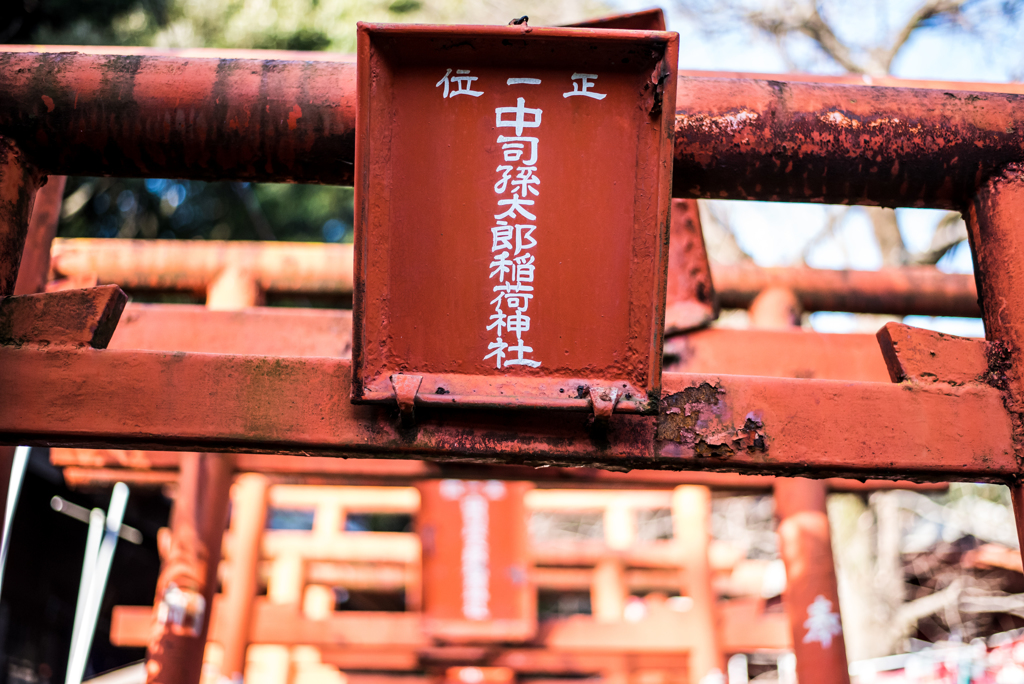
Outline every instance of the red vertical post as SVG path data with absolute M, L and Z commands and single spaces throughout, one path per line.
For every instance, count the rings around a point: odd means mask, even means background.
M 147 681 L 151 684 L 167 682 L 197 683 L 201 674 L 213 597 L 217 587 L 217 572 L 227 517 L 235 458 L 229 454 L 203 453 L 199 454 L 183 454 L 179 475 L 179 486 L 171 521 L 171 551 L 163 562 L 157 588 L 153 629 L 147 655 Z M 229 266 L 208 288 L 207 307 L 216 310 L 239 310 L 261 303 L 262 295 L 258 285 L 250 275 Z M 244 667 L 244 645 L 242 663 Z
M 975 274 L 987 339 L 991 342 L 989 352 L 989 382 L 1004 390 L 1006 408 L 1010 414 L 1018 463 L 1024 463 L 1024 332 L 1024 165 L 1012 164 L 983 184 L 968 208 L 966 218 L 975 267 Z M 1011 489 L 1019 539 L 1024 539 L 1024 494 L 1021 480 L 1008 483 Z M 1024 555 L 1024 543 L 1020 549 Z
M 0 137 L 0 298 L 14 294 L 34 200 L 41 177 L 11 140 Z M 14 447 L 0 447 L 0 530 L 5 516 L 8 486 L 14 454 Z
M 19 295 L 44 292 L 48 276 L 52 243 L 57 234 L 66 180 L 66 176 L 50 176 L 44 186 L 37 191 L 17 279 L 14 294 Z
M 725 671 L 725 662 L 721 646 L 716 606 L 716 594 L 713 586 L 709 554 L 711 535 L 711 492 L 706 486 L 684 485 L 676 488 L 673 493 L 672 504 L 672 518 L 674 539 L 680 550 L 687 595 L 694 601 L 691 611 L 696 622 L 703 627 L 690 636 L 696 644 L 689 655 L 689 682 L 717 681 Z
M 230 681 L 242 682 L 251 627 L 253 605 L 257 592 L 257 565 L 259 560 L 261 543 L 266 521 L 269 481 L 263 474 L 247 473 L 239 477 L 235 485 L 231 523 L 232 558 L 223 598 L 223 610 L 219 612 L 218 632 L 222 637 L 223 658 L 220 675 Z
M 28 231 L 29 221 L 40 180 L 40 175 L 11 140 L 0 137 L 0 297 L 13 295 Z
M 827 490 L 824 482 L 799 478 L 778 478 L 774 486 L 780 552 L 786 568 L 786 585 L 784 603 L 791 625 L 798 681 L 824 682 L 845 684 L 850 681 L 839 609 L 838 589 L 830 536 L 829 524 L 825 507 Z
M 823 481 L 800 478 L 776 478 L 774 488 L 780 554 L 785 565 L 787 579 L 784 601 L 792 630 L 798 681 L 846 684 L 850 681 L 839 610 L 838 589 L 826 507 L 827 484 Z M 760 293 L 749 308 L 750 326 L 761 329 L 786 329 L 800 325 L 801 305 L 794 292 L 786 288 L 768 288 Z
M 718 308 L 696 200 L 688 199 L 672 199 L 671 214 L 665 320 L 666 335 L 672 335 L 706 325 L 718 316 Z
M 536 594 L 529 580 L 529 556 L 525 494 L 533 484 L 524 482 L 475 481 L 448 479 L 421 482 L 417 486 L 422 497 L 417 526 L 423 549 L 423 605 L 425 629 L 436 638 L 456 642 L 522 641 L 533 637 L 536 631 Z
M 157 586 L 154 622 L 147 653 L 147 683 L 197 684 L 200 680 L 211 606 L 217 583 L 217 570 L 221 553 L 221 541 L 227 522 L 230 483 L 233 471 L 231 459 L 221 454 L 184 453 L 181 458 L 178 491 L 171 517 L 170 549 L 163 561 Z

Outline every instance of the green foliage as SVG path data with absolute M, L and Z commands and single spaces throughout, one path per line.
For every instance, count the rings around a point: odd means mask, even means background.
M 59 234 L 64 237 L 112 237 L 146 239 L 271 239 L 309 241 L 351 241 L 352 189 L 347 188 L 301 185 L 224 183 L 158 179 L 71 178 L 68 183 Z

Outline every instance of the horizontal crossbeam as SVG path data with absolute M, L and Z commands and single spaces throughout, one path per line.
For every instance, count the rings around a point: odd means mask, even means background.
M 0 348 L 0 371 L 7 389 L 0 398 L 0 443 L 66 446 L 112 446 L 136 448 L 418 458 L 511 463 L 746 472 L 761 474 L 898 478 L 940 481 L 999 481 L 1016 477 L 1019 471 L 1013 452 L 1010 422 L 998 390 L 976 382 L 961 386 L 867 383 L 665 373 L 659 416 L 614 415 L 606 431 L 589 426 L 585 415 L 524 411 L 495 412 L 417 407 L 417 426 L 402 430 L 392 408 L 350 404 L 351 365 L 347 360 L 81 349 L 42 349 L 28 346 Z
M 231 180 L 284 181 L 351 185 L 353 181 L 356 65 L 343 55 L 295 60 L 177 56 L 0 51 L 0 135 L 10 136 L 45 173 Z M 681 74 L 677 100 L 674 196 L 961 209 L 973 196 L 977 181 L 1024 157 L 1024 95 L 953 90 L 938 82 L 939 89 L 881 87 L 748 78 L 741 79 L 693 76 Z
M 116 284 L 127 290 L 180 290 L 205 291 L 226 267 L 245 271 L 264 291 L 318 293 L 348 295 L 353 291 L 353 250 L 351 244 L 220 241 L 80 239 L 54 239 L 51 266 L 57 278 L 96 279 L 99 284 Z M 903 315 L 981 316 L 973 275 L 944 273 L 933 267 L 910 267 L 865 271 L 833 270 L 802 268 L 769 268 L 715 264 L 712 268 L 713 286 L 723 308 L 747 308 L 759 293 L 769 287 L 785 287 L 793 290 L 805 311 L 841 311 Z

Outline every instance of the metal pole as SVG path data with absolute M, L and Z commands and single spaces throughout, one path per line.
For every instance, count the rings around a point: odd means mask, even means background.
M 7 488 L 7 498 L 3 521 L 2 540 L 0 544 L 0 590 L 2 590 L 3 581 L 10 544 L 10 529 L 20 493 L 29 456 L 29 447 L 19 446 L 15 450 L 10 473 L 10 477 Z
M 785 563 L 787 580 L 784 601 L 792 632 L 797 680 L 848 684 L 850 680 L 839 612 L 838 589 L 826 507 L 827 482 L 801 478 L 777 478 L 774 485 L 780 555 Z M 770 287 L 759 294 L 752 303 L 749 313 L 751 328 L 784 330 L 799 326 L 802 307 L 797 295 L 788 288 Z
M 269 482 L 265 475 L 249 473 L 239 477 L 236 483 L 231 524 L 231 537 L 232 555 L 222 609 L 219 613 L 219 633 L 222 637 L 223 658 L 221 673 L 222 678 L 235 682 L 242 682 L 254 603 L 257 590 L 257 565 L 260 554 L 260 544 L 265 526 Z
M 87 539 L 74 619 L 68 667 L 66 674 L 66 682 L 70 683 L 73 679 L 72 675 L 74 662 L 73 658 L 78 649 L 89 592 L 91 586 L 104 529 L 106 516 L 101 509 L 93 508 L 89 515 Z
M 1024 214 L 1024 165 L 1011 164 L 983 184 L 969 206 L 965 216 L 974 259 L 976 279 L 989 347 L 990 382 L 1004 390 L 1006 408 L 1010 414 L 1017 461 L 1024 459 L 1024 358 L 1020 355 L 1024 347 L 1024 270 L 1021 266 L 1024 255 L 1024 232 L 1021 227 Z M 1020 478 L 1010 482 L 1019 539 L 1024 539 L 1024 491 Z M 1024 543 L 1020 549 L 1024 555 Z
M 221 545 L 226 525 L 234 458 L 227 454 L 182 454 L 178 491 L 172 512 L 170 549 L 163 561 L 157 587 L 153 627 L 147 650 L 146 676 L 149 683 L 195 684 L 199 682 L 221 554 Z
M 680 552 L 687 594 L 693 601 L 692 612 L 695 622 L 703 627 L 692 635 L 695 646 L 689 657 L 689 682 L 702 682 L 707 676 L 709 681 L 724 677 L 725 667 L 717 618 L 716 599 L 708 553 L 711 534 L 711 493 L 707 487 L 683 485 L 673 491 L 672 508 L 672 519 L 674 538 Z
M 81 684 L 93 638 L 100 608 L 122 523 L 129 492 L 126 484 L 118 482 L 114 487 L 107 513 L 102 540 L 96 555 L 95 567 L 91 575 L 83 610 L 79 639 L 72 651 L 66 680 L 67 684 Z

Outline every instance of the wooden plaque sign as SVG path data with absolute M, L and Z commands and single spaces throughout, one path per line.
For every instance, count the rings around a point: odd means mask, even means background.
M 450 641 L 520 641 L 532 638 L 536 631 L 536 593 L 529 579 L 530 566 L 525 495 L 532 487 L 532 483 L 446 479 L 426 481 L 417 484 L 422 499 L 416 526 L 423 546 L 424 627 L 432 636 Z
M 532 407 L 652 412 L 660 384 L 678 36 L 667 32 L 510 27 L 359 26 L 354 334 L 352 399 L 356 402 L 405 402 L 493 407 Z

